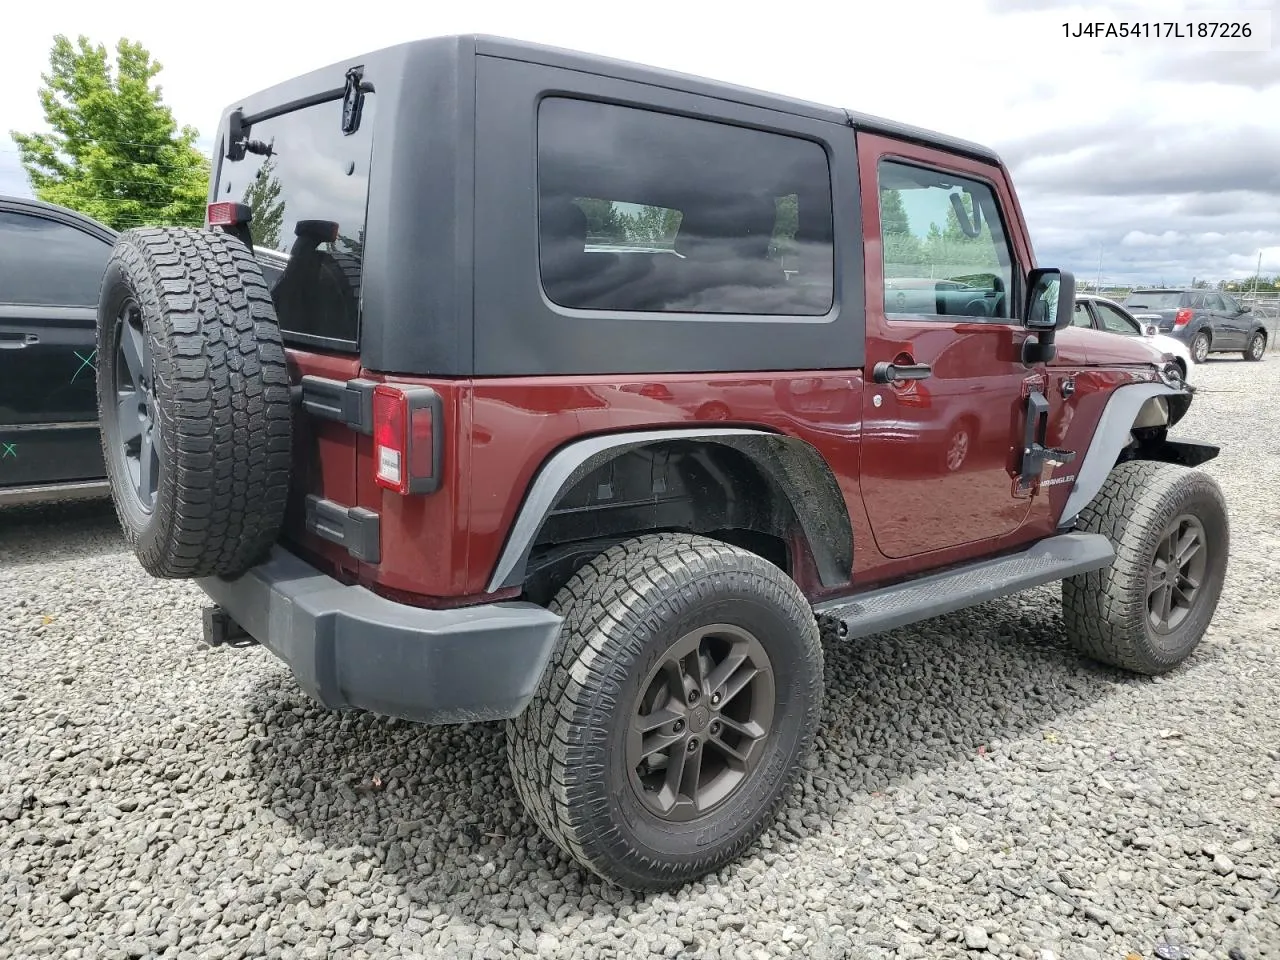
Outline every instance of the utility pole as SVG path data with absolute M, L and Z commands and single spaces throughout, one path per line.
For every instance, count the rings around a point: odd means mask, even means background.
M 1099 257 L 1097 278 L 1095 288 L 1095 293 L 1101 295 L 1101 280 L 1103 257 L 1103 245 L 1100 243 L 1099 253 Z
M 1257 268 L 1255 272 L 1253 288 L 1253 295 L 1256 300 L 1258 285 L 1260 277 L 1262 258 L 1262 250 L 1259 251 Z

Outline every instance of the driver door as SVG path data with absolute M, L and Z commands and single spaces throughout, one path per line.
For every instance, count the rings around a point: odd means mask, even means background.
M 877 546 L 886 558 L 922 558 L 938 551 L 951 551 L 939 561 L 950 562 L 1019 540 L 1032 500 L 1014 494 L 1014 479 L 1025 421 L 1025 388 L 1046 370 L 1022 363 L 1022 344 L 1028 335 L 1017 315 L 1029 253 L 1018 225 L 1017 209 L 999 167 L 885 137 L 859 133 L 858 144 L 866 261 L 867 398 L 862 431 L 862 495 Z M 920 380 L 885 382 L 874 373 L 877 363 L 927 365 L 928 374 Z

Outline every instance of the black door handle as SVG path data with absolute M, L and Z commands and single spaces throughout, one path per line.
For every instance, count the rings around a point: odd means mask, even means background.
M 882 361 L 875 364 L 873 371 L 873 380 L 877 383 L 891 383 L 899 381 L 912 381 L 925 380 L 933 374 L 931 365 L 922 363 L 904 364 L 896 364 Z

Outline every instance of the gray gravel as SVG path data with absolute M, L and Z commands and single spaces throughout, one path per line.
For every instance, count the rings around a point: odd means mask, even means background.
M 1202 391 L 1181 431 L 1227 446 L 1209 469 L 1228 491 L 1234 538 L 1227 592 L 1204 648 L 1183 670 L 1153 683 L 1085 663 L 1060 643 L 1060 601 L 1050 588 L 828 652 L 829 701 L 818 755 L 778 825 L 744 861 L 676 895 L 641 897 L 603 886 L 575 869 L 523 818 L 506 771 L 499 726 L 422 729 L 373 717 L 321 712 L 299 693 L 283 667 L 262 649 L 208 651 L 196 644 L 201 596 L 190 585 L 149 580 L 122 545 L 110 510 L 95 505 L 0 514 L 0 957 L 484 957 L 937 957 L 1110 958 L 1280 956 L 1280 720 L 1280 602 L 1280 426 L 1270 402 L 1280 391 L 1280 360 L 1257 365 L 1218 360 L 1194 371 Z

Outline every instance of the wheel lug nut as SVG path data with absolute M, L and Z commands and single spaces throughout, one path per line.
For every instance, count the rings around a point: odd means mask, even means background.
M 713 721 L 710 725 L 710 731 L 712 734 L 716 734 L 720 733 L 721 725 L 719 721 Z
M 697 750 L 699 743 L 698 738 L 691 738 L 688 743 L 688 751 L 693 752 Z
M 719 704 L 721 700 L 721 695 L 718 693 L 712 695 L 711 700 L 711 704 L 714 706 Z
M 700 697 L 700 691 L 695 688 L 691 690 L 688 695 L 688 699 L 690 703 L 696 703 Z
M 677 720 L 673 722 L 672 728 L 675 733 L 679 733 L 684 729 L 685 725 L 684 720 Z

